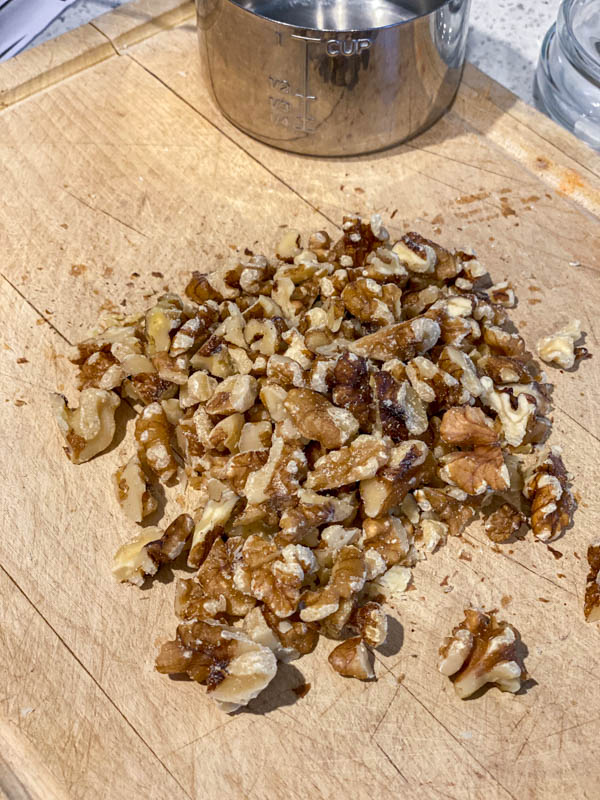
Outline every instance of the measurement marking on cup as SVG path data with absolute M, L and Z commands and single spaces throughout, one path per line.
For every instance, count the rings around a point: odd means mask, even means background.
M 302 36 L 302 35 L 295 34 L 291 34 L 291 38 L 307 41 L 313 41 L 320 42 L 322 41 L 321 37 Z
M 294 129 L 311 134 L 315 130 L 312 124 L 316 120 L 309 115 L 309 102 L 316 101 L 317 97 L 309 93 L 309 62 L 308 55 L 309 41 L 305 41 L 304 52 L 304 82 L 303 91 L 294 93 L 302 102 L 302 113 L 296 117 L 298 118 Z M 300 37 L 308 39 L 311 37 Z
M 309 103 L 317 101 L 317 96 L 310 93 L 309 85 L 309 46 L 311 42 L 321 42 L 322 38 L 292 34 L 290 37 L 304 42 L 304 63 L 302 88 L 294 91 L 290 82 L 286 79 L 270 75 L 268 77 L 270 87 L 273 91 L 288 95 L 293 94 L 299 101 L 299 113 L 293 115 L 294 109 L 292 104 L 283 98 L 271 95 L 268 96 L 271 112 L 271 119 L 274 124 L 280 127 L 290 128 L 293 124 L 294 130 L 306 133 L 311 133 L 315 131 L 314 124 L 316 120 L 310 113 Z

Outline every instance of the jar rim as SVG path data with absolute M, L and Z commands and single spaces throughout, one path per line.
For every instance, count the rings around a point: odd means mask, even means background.
M 583 0 L 563 0 L 559 9 L 557 24 L 557 30 L 561 43 L 561 48 L 576 69 L 583 73 L 586 78 L 594 82 L 600 82 L 600 59 L 594 59 L 580 43 L 575 33 L 573 25 L 574 17 Z

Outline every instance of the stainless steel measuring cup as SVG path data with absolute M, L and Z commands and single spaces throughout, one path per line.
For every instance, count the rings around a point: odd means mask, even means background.
M 196 0 L 200 49 L 204 64 L 202 72 L 220 109 L 231 122 L 250 135 L 266 143 L 293 152 L 322 156 L 350 155 L 383 149 L 415 135 L 435 122 L 451 104 L 459 83 L 464 59 L 470 0 L 234 0 Z

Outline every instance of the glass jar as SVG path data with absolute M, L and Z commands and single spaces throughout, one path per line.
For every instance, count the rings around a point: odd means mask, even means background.
M 543 42 L 535 78 L 534 95 L 538 107 L 559 123 L 596 149 L 600 151 L 600 0 L 563 0 L 556 23 L 550 28 Z

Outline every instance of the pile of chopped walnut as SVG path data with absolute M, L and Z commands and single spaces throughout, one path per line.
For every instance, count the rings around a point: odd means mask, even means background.
M 248 702 L 268 684 L 276 672 L 276 660 L 291 660 L 314 650 L 320 634 L 338 642 L 328 661 L 341 675 L 373 679 L 372 649 L 384 643 L 388 628 L 381 603 L 408 589 L 412 568 L 480 514 L 488 518 L 486 530 L 492 542 L 506 542 L 528 518 L 536 538 L 547 543 L 568 527 L 575 506 L 559 451 L 555 448 L 534 460 L 551 430 L 548 414 L 550 387 L 508 319 L 505 307 L 514 305 L 514 293 L 506 283 L 494 285 L 474 254 L 452 252 L 411 232 L 392 245 L 378 215 L 367 224 L 357 217 L 344 218 L 342 237 L 334 244 L 327 233 L 319 230 L 303 244 L 299 233 L 288 229 L 271 260 L 247 250 L 222 269 L 208 274 L 194 273 L 183 297 L 165 293 L 147 313 L 116 320 L 79 346 L 80 405 L 73 411 L 59 395 L 53 402 L 69 459 L 80 464 L 109 446 L 115 432 L 115 412 L 123 398 L 139 408 L 135 429 L 136 453 L 115 474 L 116 495 L 126 516 L 139 524 L 157 509 L 155 484 L 187 481 L 198 501 L 163 531 L 149 527 L 115 554 L 114 576 L 138 585 L 185 550 L 194 576 L 176 579 L 175 607 L 179 622 L 175 639 L 162 646 L 156 664 L 161 673 L 184 673 L 203 684 L 228 712 Z M 467 693 L 482 681 L 470 666 L 456 683 Z

